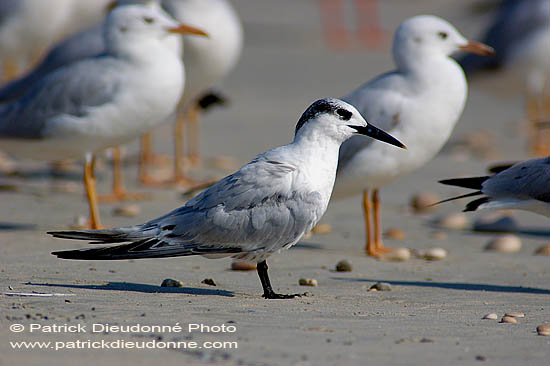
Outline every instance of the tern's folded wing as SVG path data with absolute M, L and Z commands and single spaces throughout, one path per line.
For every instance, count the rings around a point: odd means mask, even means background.
M 317 217 L 321 199 L 319 192 L 306 192 L 293 186 L 293 172 L 296 168 L 288 164 L 260 158 L 241 168 L 238 172 L 225 178 L 198 196 L 183 207 L 153 222 L 153 224 L 161 228 L 170 227 L 169 235 L 173 241 L 192 242 L 205 246 L 232 247 L 241 247 L 246 250 L 261 248 L 281 247 L 298 239 L 313 223 Z
M 131 243 L 119 246 L 55 253 L 63 258 L 84 259 L 112 259 L 145 258 L 168 256 L 181 256 L 199 254 L 222 254 L 257 251 L 272 252 L 294 243 L 311 227 L 321 214 L 322 206 L 322 196 L 317 192 L 305 192 L 292 186 L 292 173 L 296 168 L 288 164 L 266 159 L 260 157 L 233 174 L 220 181 L 183 206 L 161 217 L 139 226 L 115 229 L 65 232 L 51 232 L 54 236 L 71 239 L 89 240 L 95 243 Z
M 550 202 L 550 157 L 546 158 L 534 159 L 519 163 L 510 168 L 499 173 L 487 180 L 483 184 L 483 193 L 495 197 L 516 197 L 522 199 L 534 199 L 545 202 Z

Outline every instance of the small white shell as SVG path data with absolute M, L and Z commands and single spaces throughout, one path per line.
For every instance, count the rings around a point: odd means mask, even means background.
M 308 286 L 315 287 L 319 284 L 318 283 L 316 279 L 302 278 L 300 279 L 299 280 L 299 285 L 302 286 Z
M 469 224 L 469 220 L 467 216 L 463 213 L 454 213 L 442 216 L 435 221 L 436 225 L 443 228 L 457 230 L 461 230 L 467 228 Z
M 496 237 L 492 240 L 486 245 L 485 250 L 490 251 L 495 251 L 503 253 L 513 253 L 517 252 L 521 249 L 522 245 L 520 238 L 518 236 L 511 234 L 507 234 Z

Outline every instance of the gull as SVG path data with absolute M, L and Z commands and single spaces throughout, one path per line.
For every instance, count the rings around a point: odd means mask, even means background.
M 463 211 L 475 211 L 479 209 L 518 209 L 530 211 L 550 218 L 550 157 L 524 161 L 508 167 L 501 168 L 495 175 L 478 177 L 447 179 L 439 182 L 443 184 L 477 190 L 476 192 L 443 200 L 440 203 L 467 197 L 482 195 L 484 196 L 468 203 Z
M 92 1 L 72 0 L 52 0 L 48 1 L 36 0 L 0 0 L 0 51 L 3 56 L 4 78 L 11 79 L 15 77 L 22 66 L 38 60 L 41 55 L 51 44 L 62 36 L 90 26 L 98 21 L 103 17 L 105 9 L 110 0 L 96 0 Z
M 195 183 L 185 175 L 183 159 L 184 155 L 184 131 L 187 124 L 188 129 L 189 153 L 190 161 L 196 164 L 199 160 L 199 100 L 208 90 L 224 79 L 235 66 L 241 53 L 243 45 L 243 31 L 241 22 L 238 15 L 229 1 L 225 0 L 161 0 L 162 7 L 177 21 L 202 29 L 209 34 L 209 38 L 183 37 L 183 54 L 185 58 L 185 68 L 187 77 L 185 89 L 180 103 L 178 117 L 174 126 L 174 171 L 173 178 L 168 182 L 158 182 L 148 174 L 147 168 L 154 159 L 152 152 L 152 134 L 146 134 L 142 139 L 142 152 L 140 162 L 140 180 L 143 185 L 163 185 L 167 183 L 186 185 Z M 121 3 L 136 0 L 117 0 Z
M 505 80 L 507 89 L 517 89 L 516 84 L 524 89 L 527 118 L 533 128 L 530 145 L 533 154 L 542 157 L 550 154 L 550 110 L 548 106 L 550 102 L 550 0 L 503 0 L 494 19 L 484 35 L 484 42 L 496 49 L 496 55 L 486 58 L 481 58 L 474 55 L 466 55 L 458 60 L 468 76 L 497 69 L 505 71 L 497 77 Z M 524 80 L 517 84 L 517 79 Z
M 63 28 L 63 36 L 66 36 L 90 27 L 102 21 L 105 15 L 106 11 L 112 9 L 112 0 L 95 0 L 91 1 L 71 0 L 70 9 L 70 16 L 66 18 Z
M 58 37 L 65 23 L 71 12 L 71 0 L 51 0 L 47 1 L 25 0 L 0 0 L 0 58 L 2 62 L 4 79 L 10 79 L 16 76 L 22 66 L 38 59 L 42 51 Z
M 249 163 L 204 191 L 181 207 L 167 214 L 140 225 L 103 230 L 59 231 L 48 233 L 59 238 L 85 240 L 100 244 L 125 244 L 76 250 L 53 252 L 58 258 L 88 260 L 113 260 L 201 255 L 208 256 L 227 256 L 257 262 L 257 271 L 264 291 L 263 297 L 269 299 L 293 298 L 297 295 L 280 295 L 271 288 L 266 259 L 272 254 L 292 246 L 319 221 L 327 207 L 335 180 L 339 148 L 342 142 L 354 134 L 363 134 L 399 147 L 405 147 L 398 140 L 366 122 L 354 107 L 340 100 L 327 98 L 316 101 L 305 111 L 297 123 L 294 140 L 290 144 L 273 149 L 259 155 Z
M 25 75 L 8 83 L 0 89 L 0 103 L 5 103 L 21 97 L 26 91 L 48 74 L 59 68 L 80 60 L 101 55 L 107 51 L 103 35 L 103 21 L 98 24 L 73 34 L 52 47 L 42 61 L 32 70 Z M 99 201 L 108 202 L 133 199 L 142 199 L 148 195 L 140 193 L 130 193 L 124 188 L 122 168 L 122 150 L 115 146 L 112 150 L 113 172 L 113 183 L 112 194 L 98 197 Z M 128 0 L 111 3 L 107 8 L 103 2 L 86 5 L 75 2 L 72 6 L 78 8 L 72 13 L 94 13 L 92 10 L 102 4 L 104 10 L 111 10 L 118 6 L 133 5 L 144 5 L 156 2 L 152 0 Z M 181 40 L 176 37 L 169 37 L 162 41 L 169 47 L 173 48 L 178 55 L 181 53 Z
M 166 39 L 176 34 L 189 34 L 206 35 L 200 30 L 174 21 L 154 4 L 146 6 L 136 5 L 117 8 L 110 12 L 104 24 L 105 53 L 96 57 L 92 57 L 61 67 L 44 77 L 22 96 L 0 108 L 0 142 L 2 149 L 17 156 L 35 159 L 58 160 L 86 157 L 84 179 L 90 210 L 91 228 L 100 228 L 93 173 L 95 152 L 128 142 L 168 118 L 175 110 L 183 89 L 184 72 L 181 59 L 175 51 L 166 45 Z
M 464 108 L 467 94 L 467 84 L 463 71 L 454 60 L 449 57 L 454 51 L 462 50 L 490 55 L 493 51 L 485 45 L 467 40 L 450 23 L 436 16 L 420 15 L 405 20 L 396 31 L 393 44 L 393 57 L 397 68 L 374 79 L 342 98 L 357 108 L 365 117 L 378 123 L 386 130 L 409 146 L 409 151 L 387 149 L 385 145 L 357 136 L 345 142 L 341 147 L 337 177 L 334 189 L 334 198 L 339 199 L 363 193 L 363 206 L 366 230 L 366 250 L 368 255 L 379 256 L 392 249 L 383 247 L 381 237 L 379 188 L 406 175 L 430 161 L 439 151 L 449 137 Z M 371 209 L 374 217 L 374 239 L 371 228 Z M 372 190 L 372 202 L 369 196 Z
M 187 120 L 188 126 L 189 157 L 192 163 L 198 162 L 200 158 L 199 145 L 199 113 L 198 102 L 200 97 L 208 90 L 223 80 L 236 65 L 243 49 L 243 31 L 241 22 L 237 13 L 229 1 L 225 0 L 163 0 L 164 7 L 176 20 L 202 29 L 209 34 L 209 38 L 184 37 L 184 56 L 186 61 L 185 66 L 188 77 L 181 104 L 181 108 Z M 183 153 L 183 117 L 176 127 L 175 141 L 176 149 L 174 178 L 176 182 L 182 181 L 183 174 L 181 157 Z

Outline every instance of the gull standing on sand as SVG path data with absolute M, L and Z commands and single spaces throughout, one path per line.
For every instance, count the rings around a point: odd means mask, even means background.
M 438 203 L 474 196 L 483 195 L 485 196 L 468 203 L 464 211 L 475 211 L 479 209 L 518 209 L 530 211 L 550 218 L 550 157 L 524 161 L 501 169 L 495 175 L 478 177 L 447 179 L 439 182 L 443 184 L 478 190 L 476 192 L 444 200 Z
M 104 21 L 102 22 L 72 35 L 56 44 L 36 67 L 25 75 L 8 83 L 0 89 L 0 103 L 5 103 L 21 97 L 26 91 L 48 74 L 57 69 L 77 61 L 101 55 L 107 51 L 103 35 Z M 124 186 L 123 172 L 122 151 L 121 147 L 112 148 L 113 171 L 112 193 L 108 195 L 102 195 L 98 197 L 99 200 L 108 202 L 135 199 L 141 199 L 148 196 L 144 193 L 129 193 Z M 104 6 L 104 12 L 111 10 L 118 6 L 160 4 L 158 0 L 126 0 L 111 3 L 109 7 Z M 168 47 L 172 48 L 179 57 L 182 51 L 181 38 L 177 37 L 167 37 L 161 41 Z
M 186 61 L 185 66 L 188 76 L 181 106 L 187 120 L 188 129 L 189 155 L 191 162 L 196 162 L 200 160 L 199 138 L 199 122 L 198 99 L 207 91 L 223 80 L 235 66 L 241 54 L 243 45 L 243 31 L 241 22 L 237 13 L 228 0 L 163 0 L 165 9 L 177 20 L 183 23 L 193 25 L 203 30 L 209 34 L 209 38 L 184 37 L 184 56 Z M 183 176 L 182 165 L 176 165 L 175 178 L 176 182 Z M 183 148 L 180 144 L 180 149 L 183 154 Z M 183 145 L 183 140 L 178 142 Z M 176 134 L 176 139 L 180 138 Z
M 188 146 L 190 161 L 196 163 L 199 159 L 199 110 L 198 103 L 203 94 L 225 78 L 230 71 L 235 67 L 241 53 L 243 45 L 243 29 L 238 15 L 228 0 L 161 0 L 162 7 L 179 22 L 192 25 L 205 31 L 210 37 L 200 39 L 196 37 L 183 37 L 183 54 L 185 59 L 186 85 L 179 108 L 178 116 L 174 128 L 174 175 L 170 183 L 187 185 L 193 182 L 185 176 L 183 159 L 184 155 L 184 129 L 187 124 Z M 151 135 L 147 134 L 142 139 L 142 158 L 140 162 L 140 182 L 149 185 L 165 184 L 154 179 L 147 173 L 147 168 L 153 160 Z M 117 0 L 121 3 L 132 0 Z
M 63 36 L 88 27 L 97 22 L 104 16 L 106 7 L 111 0 L 4 0 L 0 0 L 0 53 L 4 70 L 4 78 L 9 80 L 17 76 L 24 66 L 28 66 L 38 60 L 46 49 L 55 41 Z
M 386 145 L 358 136 L 351 138 L 342 145 L 333 197 L 339 199 L 363 193 L 363 206 L 366 230 L 366 252 L 372 256 L 378 256 L 392 249 L 383 247 L 381 236 L 379 188 L 421 167 L 436 155 L 449 137 L 464 108 L 467 94 L 467 83 L 462 69 L 449 56 L 456 51 L 461 50 L 483 54 L 491 54 L 493 50 L 485 45 L 467 40 L 448 22 L 435 16 L 421 15 L 405 20 L 396 30 L 393 46 L 393 57 L 398 69 L 384 74 L 365 84 L 342 99 L 353 105 L 368 119 L 379 123 L 381 127 L 406 144 L 410 150 L 388 149 Z M 371 228 L 372 215 L 374 218 L 374 238 Z
M 156 4 L 148 6 L 127 6 L 114 9 L 107 17 L 104 30 L 106 52 L 99 56 L 90 58 L 62 67 L 47 75 L 34 85 L 20 98 L 0 108 L 0 143 L 3 150 L 18 156 L 36 159 L 55 160 L 86 157 L 84 179 L 90 210 L 91 228 L 100 228 L 93 172 L 94 154 L 109 147 L 121 145 L 149 130 L 173 113 L 183 90 L 184 71 L 181 59 L 174 50 L 166 46 L 165 39 L 176 34 L 206 34 L 196 28 L 177 23 L 166 15 Z
M 71 0 L 49 0 L 45 1 L 35 0 L 0 0 L 0 58 L 2 62 L 4 79 L 10 79 L 16 76 L 23 66 L 27 65 L 38 58 L 48 45 L 55 41 L 60 34 L 63 26 L 71 13 Z
M 503 0 L 494 21 L 487 30 L 483 41 L 495 49 L 496 55 L 486 58 L 482 58 L 475 55 L 467 55 L 461 58 L 459 62 L 468 76 L 497 69 L 504 70 L 496 76 L 507 81 L 506 88 L 515 89 L 519 86 L 524 92 L 527 118 L 531 128 L 530 148 L 534 155 L 542 157 L 550 154 L 550 0 Z M 518 84 L 517 79 L 522 80 Z
M 343 141 L 355 134 L 362 134 L 401 147 L 405 147 L 393 137 L 367 123 L 354 107 L 338 99 L 322 99 L 312 104 L 304 113 L 298 122 L 293 142 L 261 154 L 233 174 L 221 180 L 179 208 L 165 215 L 141 225 L 103 230 L 70 231 L 50 232 L 55 237 L 90 241 L 103 244 L 126 243 L 121 245 L 56 252 L 52 253 L 64 259 L 98 260 L 111 260 L 170 257 L 195 255 L 216 256 L 222 255 L 257 262 L 257 270 L 264 292 L 263 297 L 270 299 L 292 298 L 297 295 L 282 295 L 274 292 L 269 281 L 266 259 L 273 253 L 292 246 L 319 221 L 327 207 L 335 180 L 339 148 Z

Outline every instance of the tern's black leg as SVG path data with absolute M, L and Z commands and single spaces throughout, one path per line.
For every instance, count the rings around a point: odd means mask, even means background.
M 264 292 L 263 297 L 267 299 L 289 299 L 302 296 L 301 294 L 294 294 L 290 295 L 280 294 L 275 293 L 272 288 L 270 282 L 268 275 L 268 266 L 265 260 L 264 261 L 257 263 L 257 272 L 261 282 Z

